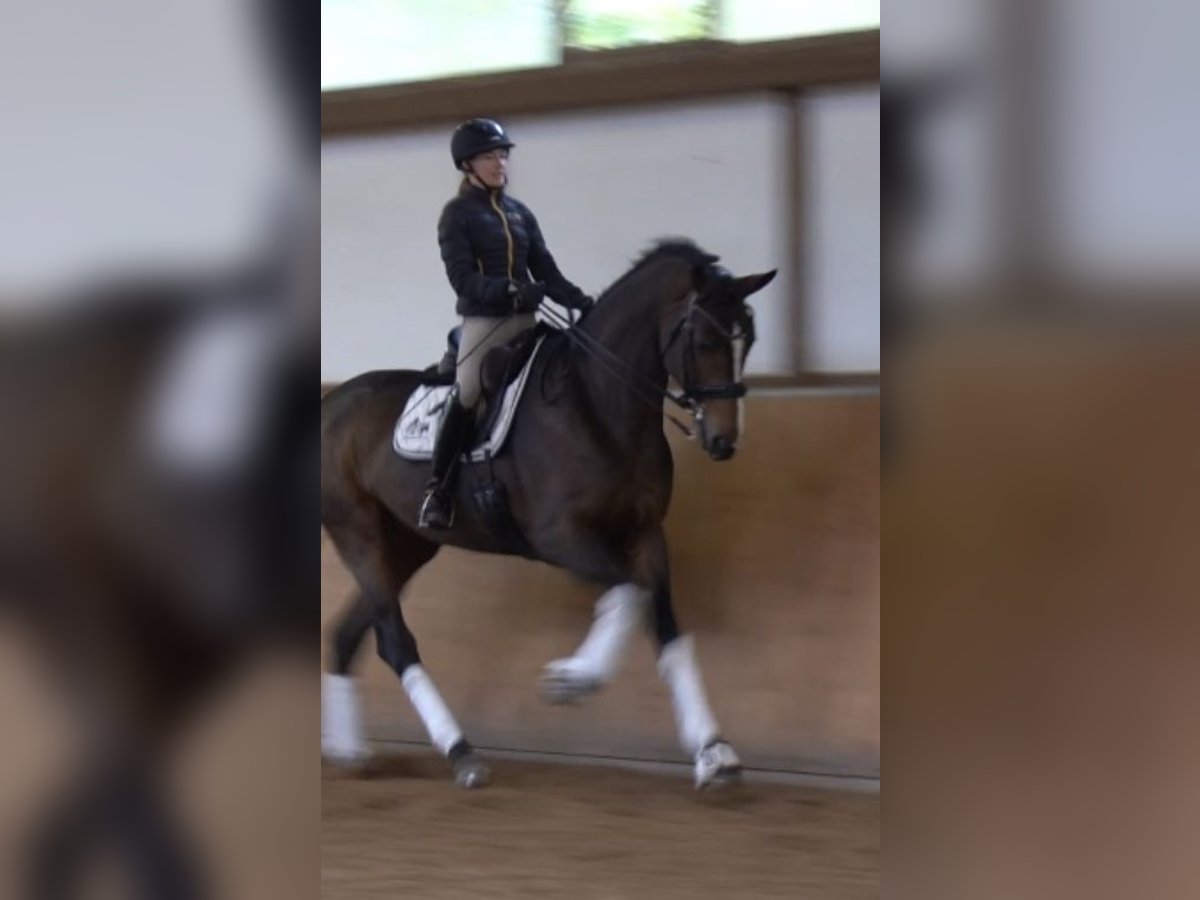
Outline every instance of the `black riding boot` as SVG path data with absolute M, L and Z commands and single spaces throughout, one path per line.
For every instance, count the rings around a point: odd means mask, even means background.
M 462 406 L 455 395 L 448 399 L 449 406 L 435 445 L 432 462 L 432 474 L 424 496 L 418 519 L 418 526 L 422 528 L 445 529 L 452 526 L 454 518 L 454 508 L 452 496 L 458 460 L 472 423 L 473 411 Z

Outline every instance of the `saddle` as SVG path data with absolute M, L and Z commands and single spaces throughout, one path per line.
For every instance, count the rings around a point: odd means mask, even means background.
M 480 371 L 484 412 L 477 420 L 471 445 L 471 461 L 484 461 L 498 452 L 506 439 L 535 354 L 545 336 L 555 330 L 549 326 L 540 324 L 502 346 L 492 348 L 484 358 Z M 418 387 L 410 397 L 394 429 L 393 448 L 403 458 L 418 461 L 430 459 L 454 378 L 452 362 L 448 374 L 444 369 L 445 361 L 457 359 L 456 344 L 459 336 L 457 327 L 448 336 L 448 348 L 442 362 L 428 367 L 421 374 Z
M 478 422 L 478 431 L 484 435 L 491 431 L 502 408 L 502 403 L 498 402 L 508 387 L 521 376 L 543 338 L 556 330 L 544 323 L 538 323 L 535 327 L 524 332 L 505 344 L 489 350 L 483 360 L 480 370 L 482 397 L 485 407 L 482 418 Z
M 505 345 L 495 347 L 488 351 L 481 365 L 480 374 L 485 400 L 489 395 L 493 396 L 513 381 L 533 350 L 538 338 L 554 333 L 556 329 L 543 322 L 539 322 L 531 329 L 517 336 Z M 448 385 L 454 382 L 461 336 L 461 324 L 447 332 L 447 348 L 440 361 L 423 369 L 420 374 L 419 383 L 425 385 Z
M 486 462 L 486 469 L 472 476 L 471 498 L 477 511 L 499 542 L 508 552 L 534 559 L 538 558 L 513 519 L 506 486 L 496 477 L 491 461 L 503 447 L 537 353 L 547 335 L 556 330 L 542 322 L 505 344 L 488 350 L 479 369 L 485 413 L 473 429 L 469 455 L 470 462 Z M 447 336 L 447 349 L 441 362 L 424 370 L 394 429 L 393 448 L 402 458 L 418 461 L 430 460 L 455 378 L 455 371 L 461 330 L 456 326 Z

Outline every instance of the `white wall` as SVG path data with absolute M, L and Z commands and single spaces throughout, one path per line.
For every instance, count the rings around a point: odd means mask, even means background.
M 792 368 L 788 307 L 798 288 L 789 269 L 788 202 L 788 101 L 772 94 L 610 111 L 505 120 L 518 146 L 511 161 L 511 191 L 535 210 L 563 273 L 592 294 L 614 281 L 654 238 L 671 234 L 691 237 L 739 274 L 780 268 L 778 279 L 755 298 L 760 338 L 747 367 L 751 373 L 789 373 Z M 322 378 L 336 382 L 368 369 L 422 366 L 439 357 L 445 331 L 455 323 L 454 300 L 439 259 L 435 230 L 441 207 L 456 191 L 457 179 L 448 155 L 447 127 L 388 135 L 325 140 L 322 152 Z M 870 89 L 848 115 L 844 101 L 813 100 L 810 111 L 823 123 L 813 134 L 837 136 L 847 129 L 861 142 L 867 109 L 875 103 L 875 151 L 838 159 L 819 156 L 840 177 L 827 192 L 815 191 L 814 233 L 825 235 L 818 252 L 846 260 L 841 244 L 870 245 L 878 258 L 878 92 Z M 831 348 L 816 357 L 832 370 L 878 366 L 878 267 L 876 261 L 872 309 L 866 298 L 871 273 L 855 272 L 853 313 L 820 319 Z M 808 286 L 813 302 L 844 304 L 844 267 L 818 267 L 819 278 Z M 874 183 L 873 213 L 866 215 L 868 187 Z M 849 189 L 855 198 L 852 208 L 842 201 Z M 861 228 L 848 215 L 864 215 Z
M 809 369 L 824 372 L 858 372 L 879 370 L 880 198 L 879 90 L 829 90 L 799 100 L 807 147 L 800 161 L 807 164 L 805 194 L 807 209 L 801 234 L 804 288 L 809 299 L 807 320 L 804 324 L 805 360 Z
M 1055 67 L 1046 86 L 1048 143 L 1044 160 L 1052 252 L 1066 274 L 1101 281 L 1143 280 L 1194 285 L 1200 273 L 1200 183 L 1195 170 L 1200 151 L 1200 122 L 1195 114 L 1196 66 L 1192 47 L 1200 20 L 1200 8 L 1157 0 L 1134 4 L 1099 4 L 1068 0 L 1056 14 L 1070 24 L 1068 40 L 1055 41 L 1051 47 Z

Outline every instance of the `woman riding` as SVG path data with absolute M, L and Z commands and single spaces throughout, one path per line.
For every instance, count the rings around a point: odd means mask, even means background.
M 506 193 L 508 153 L 514 145 L 502 127 L 492 119 L 472 118 L 456 128 L 451 139 L 451 152 L 455 168 L 465 173 L 456 197 L 445 205 L 438 226 L 438 241 L 447 276 L 457 296 L 456 311 L 463 319 L 457 359 L 455 390 L 451 393 L 433 455 L 433 468 L 417 521 L 422 528 L 450 528 L 454 519 L 453 492 L 455 470 L 480 397 L 480 366 L 489 348 L 502 345 L 535 324 L 535 312 L 546 295 L 565 307 L 586 310 L 594 301 L 561 274 L 530 208 Z

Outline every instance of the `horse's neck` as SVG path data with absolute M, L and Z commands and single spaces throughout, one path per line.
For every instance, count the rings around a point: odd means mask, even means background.
M 607 354 L 580 354 L 581 381 L 593 409 L 602 416 L 614 437 L 628 436 L 630 443 L 638 443 L 647 429 L 662 430 L 662 394 L 668 384 L 659 344 L 659 326 L 669 294 L 670 273 L 645 278 L 627 288 L 621 295 L 608 298 L 597 306 L 584 325 L 586 332 L 607 350 Z

